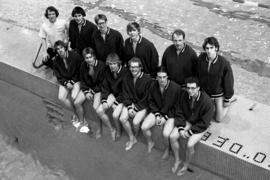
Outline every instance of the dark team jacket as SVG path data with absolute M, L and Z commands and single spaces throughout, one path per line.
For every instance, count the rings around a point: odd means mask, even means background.
M 224 101 L 228 102 L 231 97 L 233 96 L 234 92 L 234 79 L 232 69 L 230 63 L 223 56 L 219 55 L 217 57 L 212 63 L 208 72 L 208 61 L 207 54 L 205 53 L 201 53 L 199 57 L 198 65 L 197 70 L 198 76 L 200 83 L 201 88 L 202 88 L 211 98 L 224 96 Z
M 123 63 L 127 64 L 127 63 L 132 57 L 136 57 L 140 58 L 142 62 L 143 70 L 146 73 L 151 74 L 152 77 L 155 77 L 155 74 L 158 66 L 159 60 L 158 52 L 157 51 L 153 43 L 141 36 L 137 44 L 135 54 L 134 52 L 131 38 L 126 39 L 125 42 L 125 62 Z
M 98 30 L 95 31 L 92 36 L 93 41 L 92 43 L 94 51 L 95 49 L 97 59 L 102 61 L 105 62 L 108 55 L 108 54 L 113 53 L 111 52 L 117 53 L 121 60 L 123 60 L 124 56 L 124 41 L 122 35 L 117 31 L 108 27 L 108 29 L 105 38 L 105 42 L 101 35 L 100 31 Z
M 137 79 L 135 85 L 134 85 L 133 81 L 133 77 L 131 73 L 128 73 L 126 77 L 123 82 L 123 104 L 129 108 L 127 109 L 131 108 L 132 102 L 135 106 L 135 111 L 139 111 L 143 109 L 147 108 L 147 99 L 150 85 L 152 81 L 152 79 L 149 74 L 144 74 L 146 73 L 141 72 L 140 76 Z
M 118 103 L 122 102 L 123 98 L 122 92 L 123 86 L 123 80 L 127 74 L 128 73 L 129 73 L 128 69 L 122 66 L 120 68 L 118 72 L 117 73 L 117 78 L 115 79 L 113 74 L 108 66 L 107 66 L 105 70 L 104 78 L 101 89 L 101 100 L 102 102 L 106 102 L 107 99 L 109 94 L 113 94 L 115 96 L 116 100 Z
M 181 87 L 173 81 L 169 80 L 167 85 L 166 86 L 164 91 L 162 95 L 161 93 L 158 81 L 156 79 L 152 84 L 150 88 L 149 87 L 148 105 L 151 113 L 155 114 L 155 116 L 157 116 L 161 115 L 167 119 L 173 117 L 174 107 L 174 106 L 182 92 Z
M 68 67 L 68 69 L 65 68 L 65 65 L 63 60 L 58 54 L 56 57 L 54 61 L 53 60 L 54 67 L 53 69 L 56 77 L 60 84 L 64 85 L 64 86 L 69 82 L 73 84 L 79 81 L 80 77 L 79 71 L 80 73 L 80 67 L 82 62 L 82 58 L 79 54 L 74 51 L 67 51 L 68 53 L 67 61 Z
M 185 46 L 178 56 L 177 54 L 175 44 L 171 44 L 165 51 L 162 58 L 162 65 L 166 68 L 168 72 L 168 76 L 177 83 L 182 86 L 185 86 L 185 79 L 191 76 L 196 76 L 196 70 L 198 59 L 196 52 L 188 45 L 186 43 Z
M 178 101 L 176 105 L 175 118 L 175 125 L 180 128 L 178 129 L 182 129 L 186 126 L 186 121 L 190 122 L 192 126 L 188 132 L 190 135 L 203 132 L 204 131 L 209 127 L 211 119 L 213 116 L 214 111 L 213 110 L 213 106 L 212 102 L 210 98 L 205 92 L 199 91 L 199 95 L 195 101 L 193 106 L 192 108 L 191 102 L 191 98 L 188 93 L 187 91 L 183 92 L 181 97 Z
M 97 60 L 93 68 L 94 68 L 94 72 L 93 76 L 90 76 L 89 73 L 89 65 L 84 61 L 81 66 L 80 71 L 81 90 L 86 94 L 87 93 L 92 93 L 93 95 L 98 92 L 101 92 L 101 86 L 104 79 L 105 64 L 101 61 L 99 61 Z
M 76 21 L 75 20 L 71 20 L 70 22 L 69 29 L 69 39 L 71 44 L 70 45 L 72 49 L 77 49 L 81 54 L 83 50 L 83 49 L 87 47 L 92 47 L 92 36 L 93 32 L 97 30 L 97 27 L 91 22 L 85 19 L 85 20 L 81 28 L 81 31 L 79 31 L 78 25 Z

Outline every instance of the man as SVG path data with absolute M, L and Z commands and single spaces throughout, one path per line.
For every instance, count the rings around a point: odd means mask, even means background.
M 213 100 L 215 105 L 215 119 L 218 123 L 223 120 L 227 113 L 230 105 L 235 99 L 232 98 L 234 94 L 234 81 L 233 72 L 230 63 L 222 56 L 218 54 L 219 48 L 220 47 L 218 41 L 215 37 L 209 37 L 204 40 L 203 47 L 205 52 L 200 54 L 197 72 L 201 87 Z
M 128 65 L 130 72 L 126 77 L 123 82 L 123 102 L 124 106 L 119 119 L 129 137 L 129 141 L 126 144 L 125 150 L 130 150 L 137 141 L 133 134 L 131 126 L 128 118 L 132 119 L 136 136 L 138 135 L 140 124 L 147 114 L 147 100 L 149 87 L 152 80 L 149 74 L 145 74 L 142 70 L 142 61 L 138 58 L 134 57 L 129 60 Z
M 119 56 L 120 60 L 124 60 L 124 53 L 123 38 L 121 34 L 117 31 L 107 26 L 107 17 L 103 14 L 99 14 L 95 16 L 95 22 L 98 28 L 93 34 L 92 39 L 93 39 L 93 43 L 92 44 L 97 56 L 97 59 L 102 61 L 105 62 L 107 57 L 109 53 L 115 53 Z
M 83 53 L 84 61 L 81 65 L 80 70 L 80 80 L 81 90 L 76 98 L 75 102 L 75 106 L 77 106 L 82 107 L 82 106 L 85 101 L 86 100 L 90 100 L 93 104 L 93 109 L 96 111 L 101 102 L 101 87 L 104 77 L 105 64 L 101 61 L 98 61 L 95 56 L 94 50 L 93 49 L 88 47 L 83 50 Z M 78 112 L 79 119 L 84 119 L 84 109 L 80 109 Z M 107 124 L 109 128 L 113 129 L 112 128 L 109 123 Z M 98 128 L 97 132 L 101 132 L 101 128 Z M 102 127 L 100 123 L 98 127 L 100 127 Z
M 109 66 L 105 71 L 103 83 L 101 89 L 101 103 L 97 109 L 97 113 L 101 120 L 107 124 L 111 123 L 110 122 L 109 118 L 106 112 L 111 106 L 113 110 L 113 114 L 112 114 L 116 129 L 111 129 L 111 135 L 114 141 L 120 138 L 120 129 L 119 118 L 123 108 L 123 104 L 122 101 L 123 99 L 122 94 L 122 90 L 123 80 L 128 72 L 126 68 L 121 65 L 122 63 L 119 57 L 116 53 L 113 53 L 109 54 L 106 60 L 106 64 Z M 97 136 L 99 135 L 98 133 Z
M 69 30 L 69 34 L 70 46 L 72 49 L 76 49 L 81 55 L 83 50 L 83 49 L 87 47 L 92 47 L 92 36 L 93 32 L 97 30 L 97 27 L 91 22 L 85 19 L 86 14 L 85 13 L 85 12 L 81 7 L 77 6 L 72 10 L 72 15 L 73 19 L 70 21 Z
M 175 118 L 175 127 L 170 135 L 170 140 L 172 149 L 174 154 L 175 160 L 174 166 L 172 168 L 172 172 L 175 173 L 181 163 L 179 155 L 179 137 L 187 139 L 186 153 L 184 164 L 182 168 L 177 172 L 177 175 L 180 176 L 184 174 L 188 168 L 188 167 L 195 152 L 194 147 L 200 140 L 202 138 L 208 127 L 213 114 L 212 102 L 208 95 L 200 90 L 199 79 L 192 77 L 186 79 L 186 90 L 178 101 L 176 105 Z
M 155 77 L 157 68 L 159 64 L 159 58 L 158 53 L 153 43 L 148 40 L 141 35 L 141 30 L 140 25 L 136 22 L 132 22 L 127 25 L 127 33 L 130 37 L 125 40 L 125 63 L 133 57 L 137 57 L 141 60 L 144 73 L 150 74 L 153 78 Z
M 151 128 L 156 125 L 162 127 L 163 131 L 164 140 L 166 147 L 164 153 L 162 157 L 164 159 L 168 157 L 169 153 L 169 136 L 174 127 L 173 110 L 174 105 L 176 102 L 178 97 L 181 93 L 181 89 L 179 85 L 172 81 L 168 79 L 168 75 L 166 69 L 162 66 L 157 69 L 157 74 L 156 81 L 154 81 L 149 89 L 148 104 L 150 113 L 146 117 L 142 124 L 141 128 L 145 137 L 146 137 L 148 148 L 149 154 L 154 146 L 152 138 Z
M 56 41 L 55 46 L 54 46 L 56 50 L 57 54 L 54 61 L 53 62 L 54 72 L 57 79 L 59 83 L 59 89 L 58 98 L 63 104 L 74 112 L 73 118 L 72 119 L 73 125 L 77 128 L 79 127 L 80 123 L 84 125 L 84 126 L 88 126 L 83 117 L 79 115 L 83 108 L 80 104 L 76 102 L 76 99 L 80 91 L 79 73 L 82 60 L 81 56 L 75 52 L 71 51 L 68 51 L 67 45 L 62 41 Z
M 55 48 L 54 50 L 54 45 L 56 41 L 60 40 L 66 43 L 68 42 L 68 25 L 66 21 L 61 19 L 58 19 L 59 14 L 58 10 L 54 7 L 53 6 L 49 6 L 46 10 L 45 12 L 45 16 L 48 20 L 41 25 L 39 35 L 41 37 L 42 41 L 43 49 L 44 53 L 43 58 L 43 64 L 50 68 L 53 68 L 53 58 L 55 57 L 56 53 Z
M 184 31 L 180 29 L 176 29 L 172 34 L 172 38 L 173 44 L 168 47 L 165 51 L 162 58 L 162 65 L 166 68 L 168 72 L 168 76 L 182 87 L 186 86 L 185 85 L 185 79 L 188 77 L 197 75 L 196 74 L 196 70 L 198 58 L 196 53 L 190 46 L 185 43 L 185 33 Z

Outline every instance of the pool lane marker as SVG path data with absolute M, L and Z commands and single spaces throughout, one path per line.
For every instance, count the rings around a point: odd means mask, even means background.
M 270 5 L 263 4 L 256 2 L 241 0 L 231 0 L 234 2 L 241 3 L 245 5 L 252 6 L 254 6 L 264 8 L 270 9 Z

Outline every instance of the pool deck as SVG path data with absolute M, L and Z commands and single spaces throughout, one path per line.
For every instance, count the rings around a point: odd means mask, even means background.
M 263 179 L 270 176 L 270 147 L 269 143 L 270 135 L 269 131 L 270 121 L 270 106 L 249 99 L 237 93 L 238 101 L 233 104 L 229 113 L 224 122 L 220 123 L 212 123 L 211 127 L 199 146 L 200 152 L 197 153 L 193 163 L 199 166 L 221 175 L 230 173 L 229 178 L 236 177 L 246 179 L 254 177 L 257 179 Z M 39 133 L 35 132 L 36 135 L 44 136 L 50 146 L 35 144 L 38 152 L 38 157 L 43 158 L 42 153 L 48 153 L 49 157 L 48 159 L 43 159 L 45 163 L 55 162 L 58 158 L 63 160 L 63 164 L 59 163 L 59 166 L 69 172 L 78 179 L 83 179 L 80 173 L 89 175 L 94 173 L 98 177 L 94 179 L 119 179 L 120 175 L 117 173 L 120 167 L 124 173 L 123 179 L 177 179 L 169 173 L 169 168 L 173 161 L 161 162 L 159 159 L 160 152 L 158 150 L 150 155 L 145 154 L 145 145 L 140 143 L 130 152 L 124 152 L 124 139 L 116 143 L 111 142 L 107 134 L 103 135 L 107 137 L 97 141 L 93 139 L 74 131 L 70 125 L 65 129 L 57 131 L 49 126 L 43 124 L 44 129 Z M 37 70 L 32 67 L 32 62 L 40 41 L 37 36 L 36 32 L 7 23 L 0 21 L 0 29 L 1 35 L 0 40 L 4 46 L 0 48 L 1 62 L 1 71 L 0 76 L 1 84 L 1 112 L 4 108 L 6 120 L 11 117 L 17 120 L 20 117 L 24 118 L 24 123 L 29 117 L 33 123 L 33 118 L 45 118 L 48 109 L 44 108 L 44 98 L 52 102 L 57 104 L 56 93 L 57 88 L 56 81 L 51 71 L 43 68 Z M 200 173 L 209 175 L 208 179 L 219 179 L 214 175 L 210 175 L 206 172 L 195 167 L 195 174 L 190 173 L 186 179 L 204 179 Z M 28 79 L 28 75 L 17 77 L 17 80 L 15 75 L 20 75 L 25 73 L 8 74 L 13 71 L 17 73 L 17 69 L 3 69 L 7 64 L 33 76 Z M 49 87 L 39 85 L 34 87 L 35 82 L 30 80 L 36 78 L 41 79 L 44 84 L 49 83 Z M 18 97 L 10 95 L 20 92 L 12 85 L 28 90 Z M 222 173 L 218 172 L 224 165 L 229 167 Z M 60 111 L 65 114 L 70 115 L 68 111 L 59 107 Z M 89 165 L 87 158 L 95 158 Z M 57 152 L 53 149 L 61 148 L 62 152 Z M 29 91 L 39 96 L 37 97 L 29 94 Z M 25 108 L 24 104 L 28 103 L 30 107 Z M 28 132 L 24 131 L 25 135 L 20 135 L 27 137 Z M 79 165 L 78 169 L 74 169 L 75 164 Z M 133 168 L 140 168 L 135 173 Z M 13 128 L 9 124 L 11 134 Z M 164 176 L 157 177 L 161 174 L 155 172 L 160 172 Z M 46 135 L 44 134 L 49 132 L 53 135 Z M 19 105 L 23 106 L 22 112 Z M 211 157 L 210 152 L 215 152 Z M 71 154 L 68 158 L 64 155 Z M 35 126 L 33 130 L 38 131 Z M 27 141 L 24 147 L 27 148 Z M 78 164 L 77 160 L 83 163 Z M 16 101 L 21 102 L 16 105 Z M 47 149 L 42 152 L 42 148 Z M 32 113 L 37 115 L 34 117 Z M 44 123 L 48 121 L 41 121 Z M 56 157 L 56 159 L 49 159 Z

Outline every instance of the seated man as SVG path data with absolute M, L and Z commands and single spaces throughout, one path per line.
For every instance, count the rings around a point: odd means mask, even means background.
M 195 152 L 194 147 L 200 140 L 202 138 L 208 127 L 213 114 L 213 109 L 212 102 L 208 95 L 200 90 L 199 82 L 197 78 L 191 77 L 186 79 L 186 90 L 178 101 L 176 105 L 175 118 L 175 127 L 170 135 L 170 139 L 171 145 L 175 158 L 175 162 L 171 172 L 175 173 L 181 163 L 179 155 L 179 144 L 178 139 L 181 137 L 187 139 L 186 154 L 185 158 L 184 165 L 178 172 L 177 175 L 180 176 L 184 174 L 188 167 L 193 156 Z
M 55 45 L 54 46 L 56 50 L 57 54 L 56 58 L 53 62 L 54 68 L 54 72 L 59 83 L 60 83 L 59 88 L 58 99 L 66 106 L 71 109 L 74 113 L 72 120 L 74 125 L 84 121 L 81 116 L 78 116 L 79 113 L 81 108 L 82 108 L 80 104 L 74 102 L 80 91 L 79 73 L 82 60 L 81 56 L 78 54 L 72 51 L 68 51 L 67 48 L 67 44 L 62 41 L 56 41 Z
M 197 72 L 201 87 L 213 100 L 215 105 L 215 120 L 218 122 L 222 121 L 226 115 L 228 111 L 231 102 L 237 100 L 232 98 L 234 94 L 234 81 L 233 72 L 230 64 L 228 60 L 226 60 L 224 56 L 218 54 L 219 48 L 220 47 L 218 41 L 215 37 L 209 37 L 204 40 L 203 46 L 204 52 L 200 54 L 198 64 Z
M 168 157 L 169 153 L 169 136 L 174 126 L 173 112 L 173 107 L 177 100 L 177 98 L 181 93 L 181 87 L 174 82 L 168 79 L 166 68 L 162 66 L 158 68 L 157 73 L 156 81 L 154 81 L 149 89 L 148 104 L 150 112 L 146 117 L 142 124 L 141 128 L 147 140 L 148 148 L 148 152 L 152 152 L 151 151 L 154 145 L 154 143 L 151 137 L 151 128 L 155 125 L 164 126 L 163 131 L 164 140 L 166 144 L 166 148 L 162 157 L 163 158 Z
M 145 74 L 142 70 L 142 61 L 138 58 L 134 57 L 129 60 L 128 64 L 130 72 L 126 77 L 123 82 L 123 104 L 125 105 L 122 110 L 122 112 L 119 119 L 121 123 L 126 131 L 128 135 L 130 140 L 126 144 L 125 150 L 130 150 L 137 141 L 133 134 L 131 126 L 128 120 L 129 118 L 133 120 L 134 129 L 137 136 L 138 134 L 140 124 L 147 114 L 147 99 L 149 86 L 152 80 L 149 74 Z
M 81 90 L 76 98 L 75 102 L 74 102 L 76 107 L 82 107 L 82 104 L 87 100 L 91 100 L 93 103 L 93 107 L 95 111 L 96 111 L 101 102 L 101 85 L 103 81 L 104 77 L 105 64 L 101 61 L 97 60 L 94 52 L 93 49 L 88 47 L 83 50 L 83 56 L 85 61 L 81 64 L 80 70 L 80 74 Z M 84 110 L 85 109 L 81 108 L 78 112 L 79 119 L 85 119 L 84 116 Z M 113 130 L 111 124 L 106 122 L 105 122 L 111 130 Z M 88 131 L 85 127 L 83 130 L 82 128 L 81 130 L 84 132 Z M 83 131 L 85 129 L 87 131 L 84 131 Z M 100 129 L 97 130 L 100 131 Z
M 116 53 L 112 53 L 110 54 L 109 54 L 106 60 L 106 64 L 110 67 L 107 67 L 104 74 L 104 78 L 101 89 L 101 103 L 97 109 L 97 113 L 103 122 L 105 122 L 109 123 L 110 121 L 108 116 L 106 112 L 111 106 L 113 109 L 113 114 L 112 114 L 116 129 L 111 129 L 111 134 L 114 141 L 120 137 L 120 130 L 119 117 L 121 113 L 123 107 L 122 100 L 122 88 L 123 80 L 126 75 L 129 72 L 126 68 L 121 65 L 122 63 L 119 58 L 119 57 Z M 97 136 L 101 136 L 100 131 L 99 133 L 98 131 Z

